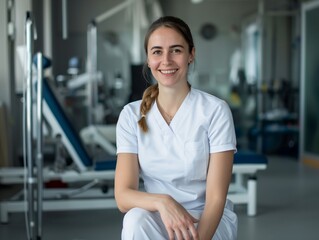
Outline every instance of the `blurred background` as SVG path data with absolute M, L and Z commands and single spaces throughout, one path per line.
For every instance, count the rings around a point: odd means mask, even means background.
M 23 108 L 26 73 L 23 51 L 26 42 L 25 27 L 27 12 L 30 12 L 34 23 L 33 53 L 41 51 L 48 64 L 44 70 L 45 77 L 66 115 L 84 143 L 89 144 L 92 139 L 88 126 L 110 126 L 104 135 L 113 146 L 115 142 L 114 127 L 120 112 L 125 104 L 141 98 L 142 92 L 151 83 L 142 78 L 141 69 L 145 60 L 143 45 L 145 32 L 150 23 L 161 16 L 172 15 L 182 18 L 191 27 L 196 49 L 196 59 L 189 71 L 189 80 L 193 87 L 200 89 L 226 100 L 230 106 L 233 114 L 237 137 L 238 149 L 266 156 L 273 165 L 265 171 L 265 186 L 273 187 L 271 180 L 278 172 L 278 163 L 284 172 L 292 166 L 291 178 L 295 180 L 296 174 L 304 180 L 306 175 L 298 175 L 299 170 L 306 167 L 317 180 L 319 164 L 319 112 L 317 106 L 319 99 L 319 1 L 315 0 L 134 0 L 130 1 L 106 0 L 0 0 L 0 147 L 0 167 L 23 166 L 24 151 L 23 144 Z M 56 160 L 57 152 L 56 138 L 48 123 L 44 130 L 44 154 L 46 162 L 51 163 Z M 310 190 L 318 200 L 318 185 Z M 4 195 L 12 190 L 6 186 L 0 189 Z M 242 234 L 242 239 L 261 239 Z M 247 227 L 252 221 L 246 218 L 242 223 Z M 268 238 L 272 239 L 289 239 L 287 238 Z
M 317 99 L 314 92 L 318 66 L 313 63 L 302 62 L 302 38 L 306 36 L 302 31 L 302 17 L 301 5 L 307 1 L 270 0 L 266 1 L 250 0 L 231 0 L 184 1 L 180 0 L 166 1 L 139 1 L 139 7 L 132 4 L 120 7 L 125 1 L 110 0 L 104 1 L 69 0 L 65 1 L 4 1 L 2 28 L 2 58 L 5 63 L 2 67 L 1 100 L 7 109 L 7 124 L 10 124 L 6 135 L 8 147 L 6 151 L 10 156 L 9 164 L 15 164 L 22 151 L 20 138 L 14 140 L 13 136 L 21 135 L 21 123 L 20 98 L 23 91 L 24 72 L 17 50 L 25 41 L 24 29 L 26 12 L 31 10 L 35 24 L 37 37 L 34 41 L 34 52 L 40 51 L 51 60 L 52 64 L 45 73 L 49 80 L 69 117 L 77 119 L 73 123 L 77 131 L 91 124 L 111 124 L 116 123 L 118 115 L 124 104 L 141 97 L 142 92 L 148 84 L 141 75 L 140 68 L 145 60 L 143 45 L 143 39 L 147 26 L 156 18 L 163 15 L 174 15 L 182 18 L 188 23 L 192 31 L 196 48 L 196 61 L 189 73 L 190 81 L 193 86 L 213 94 L 228 101 L 233 111 L 237 133 L 239 147 L 255 149 L 264 153 L 287 154 L 298 158 L 300 147 L 307 146 L 311 152 L 319 153 L 318 147 L 300 143 L 300 132 L 304 133 L 303 141 L 314 143 L 318 132 L 315 127 L 317 120 L 316 110 L 312 106 Z M 86 78 L 79 78 L 89 71 L 88 66 L 92 55 L 88 49 L 95 49 L 93 55 L 94 63 L 93 70 L 96 74 L 96 85 L 92 95 L 87 92 Z M 315 46 L 311 46 L 311 38 L 316 39 L 316 31 L 309 31 L 306 48 L 313 49 L 306 53 L 305 58 L 317 59 Z M 90 43 L 90 24 L 95 21 L 96 38 Z M 317 19 L 315 17 L 306 25 L 310 29 Z M 300 74 L 304 63 L 308 73 Z M 307 132 L 305 125 L 312 126 L 314 131 Z M 310 83 L 304 85 L 304 95 L 301 88 L 306 80 Z M 305 116 L 303 128 L 301 124 L 303 114 Z

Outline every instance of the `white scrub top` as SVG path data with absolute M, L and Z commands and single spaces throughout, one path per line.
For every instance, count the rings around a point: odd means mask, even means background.
M 140 109 L 141 100 L 127 104 L 122 111 L 119 117 L 116 130 L 117 144 L 117 153 L 134 153 L 138 155 L 140 170 L 140 175 L 143 180 L 146 192 L 153 193 L 168 194 L 171 196 L 188 210 L 203 210 L 205 202 L 206 182 L 208 164 L 210 153 L 220 152 L 230 150 L 236 150 L 236 140 L 233 121 L 231 112 L 226 102 L 216 97 L 192 87 L 169 125 L 165 121 L 160 112 L 155 101 L 146 117 L 149 130 L 146 134 L 139 128 L 138 121 L 141 118 Z

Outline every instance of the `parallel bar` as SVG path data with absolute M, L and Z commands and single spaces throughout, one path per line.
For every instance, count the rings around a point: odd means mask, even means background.
M 43 193 L 43 145 L 42 134 L 43 112 L 43 108 L 42 104 L 43 100 L 43 86 L 42 88 L 43 78 L 42 53 L 38 53 L 37 56 L 37 157 L 36 161 L 37 171 L 37 235 L 40 240 L 42 236 L 42 207 L 43 201 L 42 203 Z
M 26 50 L 27 48 L 26 55 L 27 72 L 26 87 L 26 130 L 27 164 L 27 187 L 28 191 L 27 195 L 28 203 L 28 221 L 30 234 L 30 238 L 33 240 L 35 239 L 35 224 L 34 207 L 33 202 L 34 204 L 34 186 L 35 182 L 33 168 L 34 163 L 33 160 L 33 148 L 32 144 L 33 140 L 33 130 L 32 125 L 33 121 L 32 110 L 32 97 L 33 93 L 32 88 L 32 59 L 33 45 L 32 47 L 33 39 L 33 23 L 31 19 L 29 12 L 28 14 L 26 24 Z
M 89 75 L 89 80 L 87 88 L 88 96 L 88 124 L 89 126 L 95 123 L 95 119 L 94 108 L 96 107 L 97 103 L 97 81 L 96 77 L 97 67 L 97 28 L 95 22 L 93 22 L 88 26 L 87 39 L 87 54 L 88 52 L 87 61 L 87 71 Z

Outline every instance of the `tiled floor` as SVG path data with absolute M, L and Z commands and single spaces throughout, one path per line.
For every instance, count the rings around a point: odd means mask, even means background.
M 246 214 L 246 207 L 238 205 L 235 208 L 239 218 L 238 240 L 243 240 L 310 240 L 315 240 L 319 239 L 319 170 L 308 167 L 300 164 L 294 159 L 275 157 L 269 157 L 269 161 L 268 170 L 258 173 L 258 216 L 249 218 Z M 115 209 L 114 210 L 54 212 L 45 212 L 43 218 L 43 240 L 115 240 L 120 239 L 121 224 L 123 215 Z M 26 238 L 25 216 L 21 213 L 15 213 L 10 215 L 10 222 L 5 225 L 0 225 L 0 240 L 21 240 Z

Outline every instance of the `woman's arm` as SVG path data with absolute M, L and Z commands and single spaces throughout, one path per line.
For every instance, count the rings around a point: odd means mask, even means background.
M 185 240 L 191 239 L 188 230 L 190 231 L 194 240 L 198 240 L 198 233 L 194 226 L 194 222 L 198 221 L 191 216 L 182 206 L 169 196 L 164 194 L 154 194 L 143 192 L 138 190 L 139 180 L 139 169 L 137 155 L 128 153 L 120 153 L 118 156 L 115 177 L 115 197 L 118 207 L 122 212 L 126 212 L 132 208 L 137 207 L 152 211 L 158 211 L 167 230 L 170 239 L 174 239 L 174 233 L 178 240 L 187 239 Z
M 155 205 L 157 201 L 159 201 L 166 196 L 162 195 L 153 195 L 142 192 L 138 190 L 139 184 L 139 169 L 137 155 L 128 153 L 122 153 L 118 154 L 116 170 L 115 175 L 115 197 L 118 207 L 121 212 L 126 212 L 132 208 L 139 207 L 151 211 L 156 211 L 157 209 Z
M 228 190 L 231 179 L 232 173 L 233 159 L 234 151 L 224 151 L 226 152 L 215 153 L 210 155 L 210 160 L 207 177 L 206 196 L 206 202 L 205 207 L 198 226 L 198 230 L 200 238 L 200 240 L 211 240 L 217 228 L 223 214 L 224 209 L 226 201 Z

